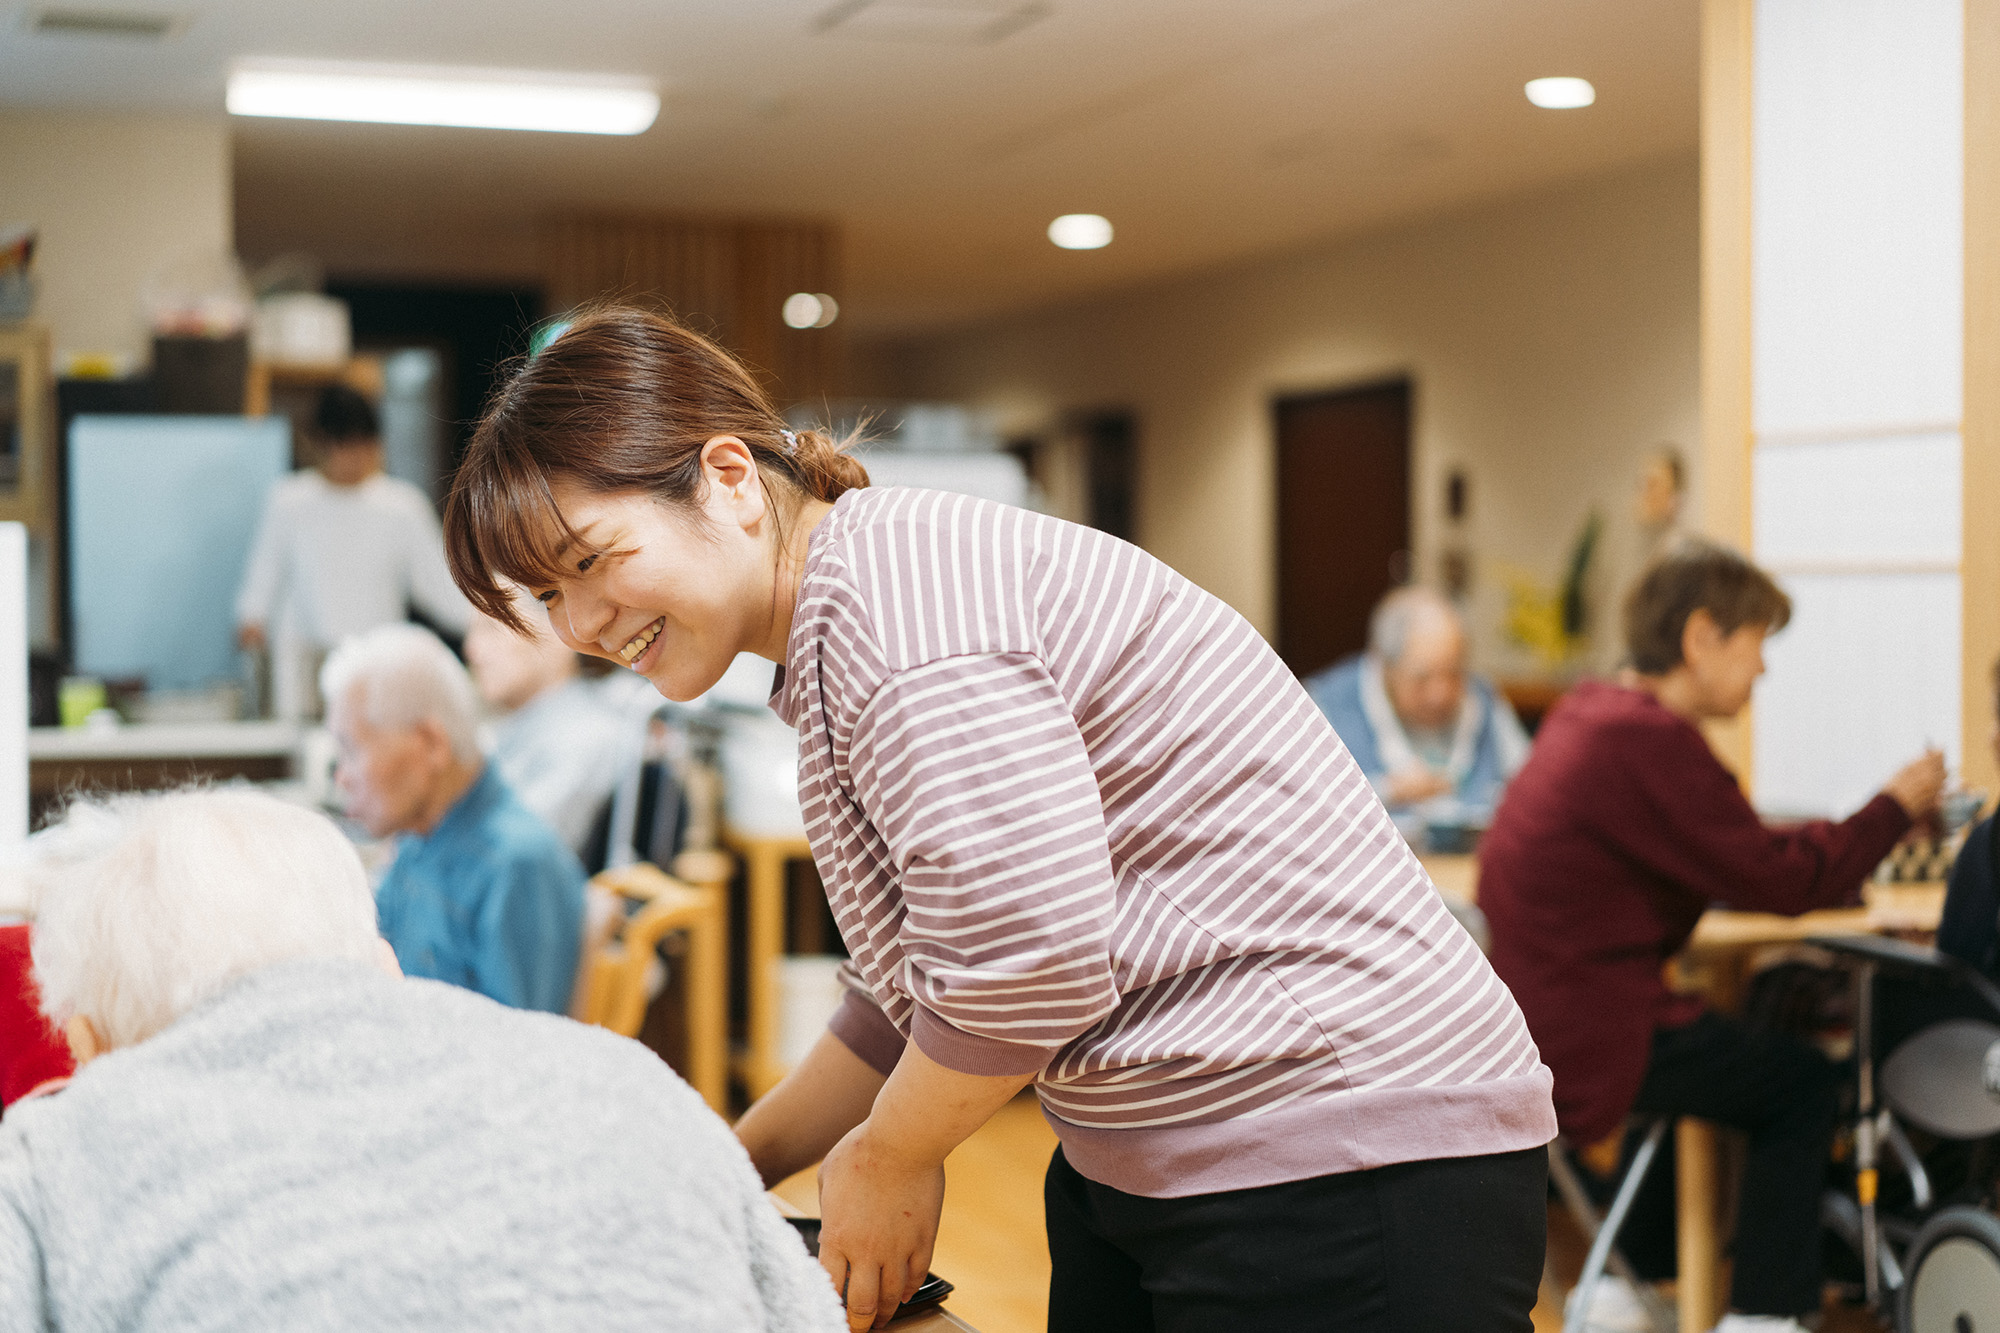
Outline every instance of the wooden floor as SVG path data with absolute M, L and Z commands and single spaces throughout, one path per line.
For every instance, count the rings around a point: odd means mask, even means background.
M 957 1286 L 946 1307 L 982 1333 L 1045 1333 L 1049 1268 L 1042 1212 L 1041 1183 L 1056 1142 L 1031 1093 L 1023 1093 L 969 1139 L 947 1161 L 947 1191 L 933 1269 Z M 1549 1262 L 1534 1320 L 1536 1333 L 1561 1333 L 1563 1298 L 1581 1266 L 1586 1246 L 1581 1235 L 1560 1208 L 1552 1210 L 1549 1226 Z M 1886 1327 L 1861 1311 L 1829 1309 L 1820 1333 L 1876 1333 Z M 818 1215 L 813 1171 L 806 1171 L 782 1183 L 775 1192 L 807 1214 Z

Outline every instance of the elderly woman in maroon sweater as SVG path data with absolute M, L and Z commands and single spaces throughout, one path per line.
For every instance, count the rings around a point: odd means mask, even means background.
M 1790 1330 L 1797 1316 L 1820 1309 L 1818 1194 L 1837 1107 L 1834 1070 L 1815 1050 L 1782 1035 L 1756 1033 L 1666 989 L 1662 970 L 1710 905 L 1789 914 L 1853 903 L 1868 873 L 1913 824 L 1935 810 L 1945 774 L 1940 755 L 1931 752 L 1907 766 L 1851 818 L 1778 829 L 1765 826 L 1697 729 L 1704 720 L 1730 718 L 1742 711 L 1763 668 L 1762 642 L 1789 620 L 1790 601 L 1763 572 L 1724 548 L 1691 542 L 1654 564 L 1627 601 L 1626 632 L 1633 665 L 1617 684 L 1585 682 L 1551 712 L 1482 845 L 1479 901 L 1492 929 L 1491 961 L 1519 1000 L 1554 1082 L 1559 1123 L 1572 1142 L 1590 1146 L 1618 1132 L 1628 1112 L 1688 1113 L 1739 1127 L 1751 1137 L 1737 1230 L 1732 1316 L 1720 1328 Z

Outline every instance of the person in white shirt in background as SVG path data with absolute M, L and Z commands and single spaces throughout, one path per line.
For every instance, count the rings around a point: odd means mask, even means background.
M 404 621 L 412 605 L 440 631 L 461 635 L 469 624 L 471 609 L 451 581 L 444 560 L 438 520 L 428 497 L 416 485 L 383 473 L 384 453 L 376 411 L 360 393 L 338 384 L 321 393 L 312 430 L 321 455 L 317 468 L 301 470 L 278 482 L 268 495 L 237 600 L 238 639 L 245 649 L 271 651 L 272 713 L 281 718 L 313 717 L 320 711 L 315 682 L 320 661 L 344 639 L 380 625 Z
M 646 718 L 660 703 L 642 678 L 616 668 L 590 679 L 582 671 L 586 660 L 565 646 L 549 631 L 545 609 L 522 591 L 515 598 L 522 619 L 534 630 L 530 636 L 519 634 L 476 612 L 465 637 L 464 654 L 482 701 L 500 715 L 492 727 L 491 759 L 522 803 L 548 823 L 579 856 L 584 856 L 596 821 L 629 769 L 639 761 Z

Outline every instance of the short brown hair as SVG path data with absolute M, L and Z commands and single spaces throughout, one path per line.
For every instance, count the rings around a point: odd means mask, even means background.
M 523 358 L 506 375 L 475 431 L 448 496 L 443 523 L 447 555 L 454 581 L 479 610 L 519 631 L 523 626 L 503 579 L 538 587 L 557 581 L 561 548 L 575 537 L 553 502 L 552 481 L 566 478 L 595 493 L 641 492 L 670 505 L 691 505 L 702 499 L 701 449 L 715 436 L 735 436 L 747 446 L 765 484 L 794 496 L 828 501 L 869 482 L 865 469 L 826 434 L 811 430 L 789 432 L 767 393 L 745 366 L 720 346 L 666 315 L 631 307 L 611 306 L 583 312 L 539 352 Z
M 1626 640 L 1632 667 L 1644 675 L 1662 675 L 1681 664 L 1683 636 L 1688 619 L 1697 610 L 1706 611 L 1726 636 L 1746 626 L 1760 626 L 1773 633 L 1789 623 L 1791 600 L 1766 573 L 1728 547 L 1703 541 L 1687 540 L 1653 563 L 1627 597 L 1624 610 Z

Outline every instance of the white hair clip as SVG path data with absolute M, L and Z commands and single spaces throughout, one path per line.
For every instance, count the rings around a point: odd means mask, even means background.
M 787 429 L 780 432 L 785 445 L 786 452 L 793 455 L 797 453 L 798 439 L 796 433 Z

